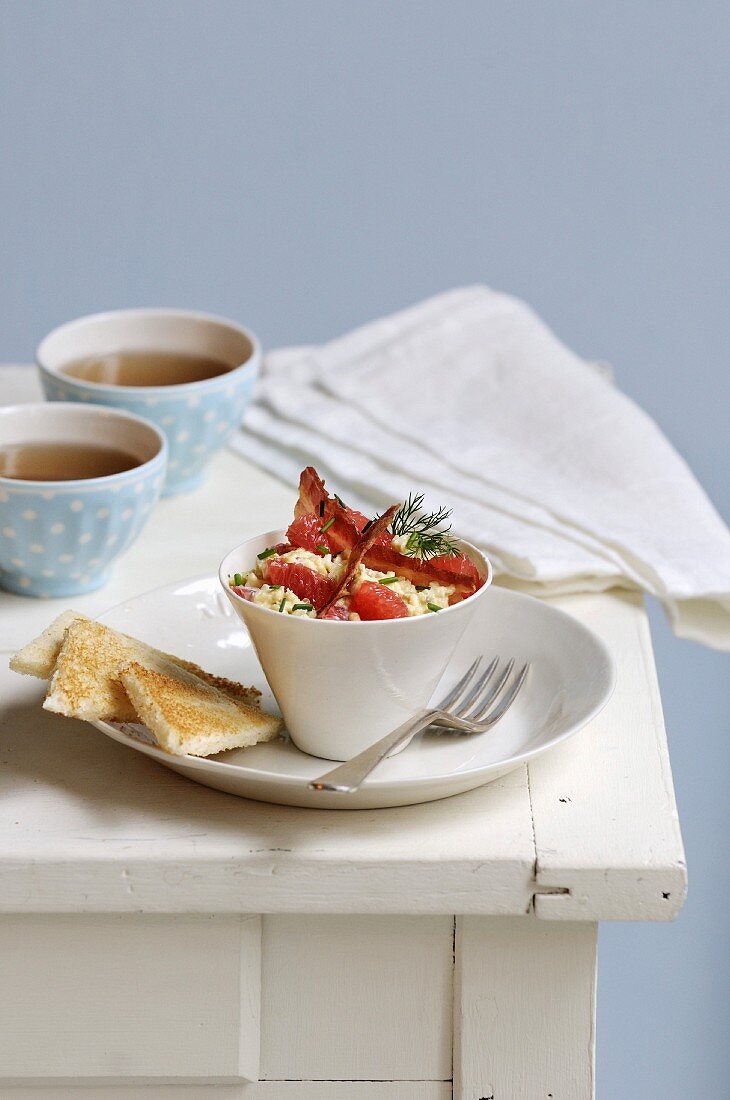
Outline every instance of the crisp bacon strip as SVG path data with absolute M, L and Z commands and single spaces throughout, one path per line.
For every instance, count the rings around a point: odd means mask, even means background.
M 379 518 L 373 521 L 364 533 L 360 534 L 358 540 L 352 548 L 349 555 L 346 571 L 331 597 L 321 610 L 320 617 L 324 617 L 328 611 L 348 588 L 354 577 L 358 566 L 363 560 L 368 551 L 388 527 L 400 505 L 394 504 L 387 509 Z
M 295 519 L 310 513 L 320 516 L 322 528 L 333 521 L 327 528 L 325 541 L 333 554 L 350 549 L 359 541 L 360 530 L 353 518 L 355 514 L 339 505 L 335 499 L 330 497 L 321 478 L 313 467 L 306 467 L 300 475 L 299 496 L 295 509 Z
M 483 583 L 475 566 L 465 555 L 449 558 L 442 556 L 425 560 L 400 554 L 394 547 L 378 545 L 371 548 L 365 556 L 364 562 L 369 568 L 382 572 L 392 571 L 416 585 L 428 585 L 432 582 L 455 587 L 455 591 L 449 602 L 457 602 L 475 592 Z
M 484 583 L 474 564 L 464 555 L 449 558 L 441 556 L 425 560 L 401 554 L 392 544 L 386 525 L 378 527 L 378 536 L 371 541 L 361 560 L 370 568 L 383 572 L 393 572 L 417 585 L 428 585 L 432 582 L 455 587 L 449 602 L 455 603 L 474 593 Z M 324 539 L 332 553 L 353 549 L 360 540 L 367 519 L 359 513 L 339 505 L 335 499 L 330 497 L 320 476 L 313 467 L 308 467 L 300 474 L 299 497 L 295 510 L 295 517 L 314 514 L 321 518 L 321 525 L 325 526 L 331 518 L 335 521 L 328 527 Z M 366 534 L 371 535 L 373 527 L 369 527 Z
M 301 471 L 299 485 L 299 495 L 294 512 L 295 518 L 318 511 L 320 501 L 329 499 L 324 483 L 314 468 L 310 466 Z
M 350 612 L 350 603 L 349 598 L 345 597 L 330 607 L 327 612 L 319 617 L 331 620 L 348 621 Z

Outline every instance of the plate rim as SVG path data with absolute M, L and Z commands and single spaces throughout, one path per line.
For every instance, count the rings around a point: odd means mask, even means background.
M 505 594 L 505 598 L 539 607 L 542 613 L 556 616 L 584 635 L 597 648 L 604 660 L 608 681 L 602 695 L 586 713 L 546 743 L 494 762 L 443 773 L 387 779 L 370 776 L 365 784 L 374 794 L 410 790 L 424 785 L 487 776 L 492 772 L 515 768 L 564 742 L 591 722 L 607 705 L 615 690 L 617 675 L 616 663 L 606 643 L 592 630 L 567 612 L 526 593 L 496 584 L 491 588 Z M 272 783 L 298 789 L 307 782 L 306 777 L 289 775 L 213 758 L 170 754 L 157 746 L 136 739 L 114 725 L 101 719 L 92 719 L 91 724 L 115 741 L 139 751 L 166 766 L 184 767 L 186 771 L 208 771 L 214 774 L 223 769 L 244 779 L 260 783 Z M 205 573 L 156 586 L 107 608 L 95 617 L 103 624 L 110 616 L 136 602 L 169 589 L 200 583 L 212 582 L 215 591 L 220 583 L 217 574 Z M 329 762 L 323 759 L 323 767 Z

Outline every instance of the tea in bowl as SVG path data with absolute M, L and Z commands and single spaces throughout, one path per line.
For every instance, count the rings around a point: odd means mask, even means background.
M 155 425 L 123 411 L 68 403 L 34 404 L 0 407 L 0 587 L 23 596 L 52 597 L 76 595 L 102 587 L 109 577 L 111 563 L 135 541 L 158 499 L 164 482 L 167 447 L 164 435 Z
M 248 330 L 230 321 L 200 313 L 167 309 L 133 309 L 96 314 L 67 323 L 48 334 L 35 353 L 45 394 L 49 401 L 85 401 L 124 409 L 155 422 L 168 437 L 169 455 L 164 495 L 193 490 L 203 481 L 205 466 L 240 424 L 262 361 L 258 339 Z

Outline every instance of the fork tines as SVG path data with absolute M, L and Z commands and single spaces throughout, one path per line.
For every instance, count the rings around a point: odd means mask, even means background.
M 514 701 L 523 684 L 529 669 L 529 663 L 525 663 L 512 679 L 515 659 L 511 657 L 500 671 L 500 657 L 494 657 L 483 671 L 479 672 L 483 660 L 480 656 L 472 664 L 464 675 L 438 705 L 443 715 L 438 724 L 448 724 L 448 718 L 456 719 L 459 725 L 469 723 L 476 727 L 488 728 L 501 718 Z

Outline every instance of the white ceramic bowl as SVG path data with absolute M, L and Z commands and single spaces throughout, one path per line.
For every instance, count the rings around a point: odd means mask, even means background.
M 80 401 L 119 407 L 154 422 L 167 437 L 169 453 L 163 496 L 189 491 L 201 484 L 208 462 L 239 426 L 250 400 L 261 361 L 261 348 L 254 333 L 232 321 L 201 313 L 170 309 L 128 309 L 92 315 L 67 323 L 52 331 L 39 346 L 35 356 L 45 394 L 49 401 Z M 76 379 L 62 372 L 75 358 L 119 351 L 146 350 L 197 354 L 221 360 L 230 368 L 227 372 L 202 381 L 163 386 L 119 386 Z
M 344 622 L 283 615 L 245 600 L 230 589 L 229 576 L 250 571 L 259 552 L 285 539 L 285 531 L 272 531 L 246 541 L 226 555 L 219 568 L 219 579 L 234 609 L 247 628 L 267 680 L 277 700 L 293 742 L 304 752 L 330 760 L 347 760 L 404 721 L 428 702 L 455 648 L 492 579 L 492 568 L 485 556 L 468 543 L 458 543 L 476 565 L 485 583 L 473 596 L 438 613 L 401 619 L 363 622 Z

